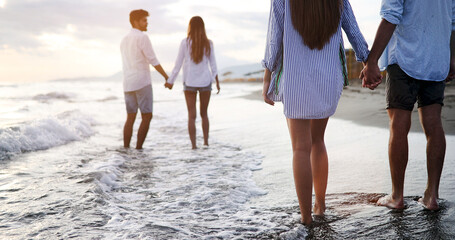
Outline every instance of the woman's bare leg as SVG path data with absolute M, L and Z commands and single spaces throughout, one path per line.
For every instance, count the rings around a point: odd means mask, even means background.
M 196 128 L 195 124 L 196 116 L 196 98 L 197 92 L 188 91 L 184 91 L 186 103 L 187 104 L 188 116 L 188 131 L 192 146 L 192 150 L 197 148 L 196 141 Z
M 325 202 L 325 197 L 327 185 L 328 173 L 328 157 L 325 145 L 324 138 L 325 130 L 328 122 L 328 118 L 324 119 L 315 119 L 311 120 L 311 135 L 312 139 L 311 156 L 311 162 L 313 181 L 313 185 L 315 193 L 315 202 L 313 212 L 316 215 L 323 215 L 326 209 Z
M 293 151 L 293 169 L 295 185 L 299 203 L 303 224 L 308 225 L 312 223 L 311 209 L 312 203 L 312 178 L 311 159 L 310 159 L 312 143 L 311 132 L 311 120 L 297 119 L 288 119 L 288 126 L 291 138 Z

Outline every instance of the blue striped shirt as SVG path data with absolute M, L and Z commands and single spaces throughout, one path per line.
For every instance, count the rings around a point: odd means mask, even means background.
M 272 72 L 273 78 L 269 88 L 268 94 L 271 99 L 283 102 L 285 117 L 293 119 L 321 119 L 326 118 L 334 114 L 344 85 L 343 67 L 341 55 L 344 59 L 344 47 L 341 29 L 345 31 L 350 42 L 356 53 L 357 61 L 366 61 L 369 53 L 367 44 L 360 31 L 348 0 L 343 0 L 343 8 L 339 26 L 336 32 L 322 50 L 308 48 L 304 43 L 299 33 L 294 29 L 291 17 L 289 0 L 272 0 L 266 46 L 265 57 L 262 62 L 263 66 Z
M 382 18 L 397 26 L 380 61 L 380 67 L 383 69 L 392 64 L 398 64 L 403 71 L 408 75 L 416 79 L 432 81 L 442 81 L 446 79 L 448 75 L 450 67 L 450 40 L 452 31 L 455 31 L 455 0 L 414 0 L 410 1 L 398 0 L 382 0 L 381 14 Z

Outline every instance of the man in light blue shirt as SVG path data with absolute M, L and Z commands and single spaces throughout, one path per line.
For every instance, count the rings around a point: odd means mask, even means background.
M 365 68 L 362 72 L 363 86 L 373 89 L 382 82 L 378 64 L 378 59 L 384 51 L 380 66 L 387 68 L 388 75 L 386 80 L 387 106 L 390 122 L 389 161 L 392 180 L 392 194 L 378 200 L 378 204 L 389 208 L 400 209 L 404 208 L 403 193 L 405 172 L 408 159 L 408 144 L 407 137 L 411 124 L 411 114 L 414 106 L 417 101 L 422 126 L 427 138 L 427 163 L 428 181 L 424 196 L 418 201 L 431 211 L 439 208 L 437 200 L 440 179 L 443 167 L 446 145 L 441 119 L 441 110 L 443 105 L 445 82 L 455 78 L 455 0 L 439 0 L 435 1 L 423 0 L 383 0 L 381 10 L 382 21 L 380 25 Z

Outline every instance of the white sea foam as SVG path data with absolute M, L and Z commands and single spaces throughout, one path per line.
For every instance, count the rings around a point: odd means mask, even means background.
M 126 161 L 122 157 L 116 154 L 112 154 L 104 161 L 98 162 L 87 168 L 91 171 L 89 174 L 94 175 L 99 184 L 97 184 L 101 187 L 102 191 L 106 192 L 110 191 L 114 188 L 120 187 L 119 178 L 122 173 L 120 166 Z
M 170 140 L 173 144 L 159 141 L 153 151 L 129 151 L 113 154 L 100 163 L 89 166 L 86 169 L 96 175 L 98 188 L 109 198 L 103 213 L 112 217 L 102 229 L 106 230 L 104 235 L 105 239 L 127 239 L 131 238 L 148 239 L 200 239 L 217 237 L 226 238 L 233 238 L 237 232 L 255 234 L 276 226 L 272 223 L 265 221 L 258 216 L 251 216 L 251 209 L 247 203 L 253 197 L 263 195 L 267 193 L 256 185 L 252 178 L 253 171 L 260 169 L 262 154 L 242 151 L 240 148 L 220 143 L 212 143 L 210 148 L 193 151 L 188 149 L 188 140 L 186 134 L 177 134 Z M 154 133 L 155 139 L 161 139 Z
M 15 154 L 23 152 L 42 150 L 61 145 L 73 141 L 81 140 L 94 134 L 92 127 L 96 123 L 93 119 L 76 111 L 62 113 L 56 116 L 20 124 L 16 126 L 0 129 L 0 160 L 12 154 Z
M 43 94 L 39 94 L 33 97 L 33 100 L 44 101 L 52 100 L 53 99 L 66 100 L 72 98 L 76 96 L 74 93 L 56 92 L 49 92 L 51 93 Z

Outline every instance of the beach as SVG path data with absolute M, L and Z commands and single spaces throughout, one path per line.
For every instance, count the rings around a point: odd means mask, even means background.
M 187 132 L 187 114 L 181 85 L 177 83 L 172 91 L 166 90 L 158 80 L 153 82 L 155 109 L 150 131 L 142 151 L 122 148 L 122 129 L 125 118 L 121 79 L 86 79 L 0 86 L 0 105 L 4 106 L 0 121 L 0 238 L 5 239 L 236 239 L 382 239 L 431 238 L 450 239 L 455 237 L 455 191 L 453 170 L 455 166 L 455 136 L 448 135 L 446 160 L 440 188 L 441 210 L 437 212 L 426 212 L 415 200 L 423 194 L 426 182 L 425 157 L 425 135 L 417 130 L 409 134 L 410 156 L 405 185 L 405 201 L 408 208 L 399 212 L 376 206 L 375 201 L 391 191 L 387 152 L 388 130 L 379 118 L 388 121 L 380 102 L 381 90 L 376 93 L 353 86 L 344 90 L 338 111 L 329 121 L 326 134 L 326 141 L 329 157 L 329 180 L 327 192 L 327 215 L 322 218 L 315 218 L 316 225 L 309 229 L 299 223 L 299 210 L 293 182 L 291 145 L 281 102 L 272 107 L 261 101 L 262 83 L 222 83 L 219 96 L 213 92 L 209 108 L 210 128 L 210 147 L 202 147 L 202 133 L 199 116 L 196 121 L 199 150 L 192 151 Z M 450 112 L 444 119 L 450 127 Z M 453 104 L 447 96 L 446 106 Z M 139 118 L 134 125 L 136 130 L 140 122 Z M 366 101 L 371 108 L 363 107 Z
M 351 80 L 349 86 L 344 89 L 335 114 L 333 118 L 341 119 L 353 122 L 360 125 L 385 128 L 389 128 L 389 119 L 386 108 L 385 86 L 383 82 L 377 89 L 373 90 L 361 87 L 360 80 Z M 455 135 L 455 83 L 450 83 L 446 85 L 444 102 L 444 106 L 442 110 L 442 122 L 445 133 L 449 135 Z M 412 122 L 410 132 L 423 132 L 419 118 L 417 105 L 415 105 L 411 118 Z M 250 99 L 262 100 L 262 90 L 259 90 L 246 97 Z

